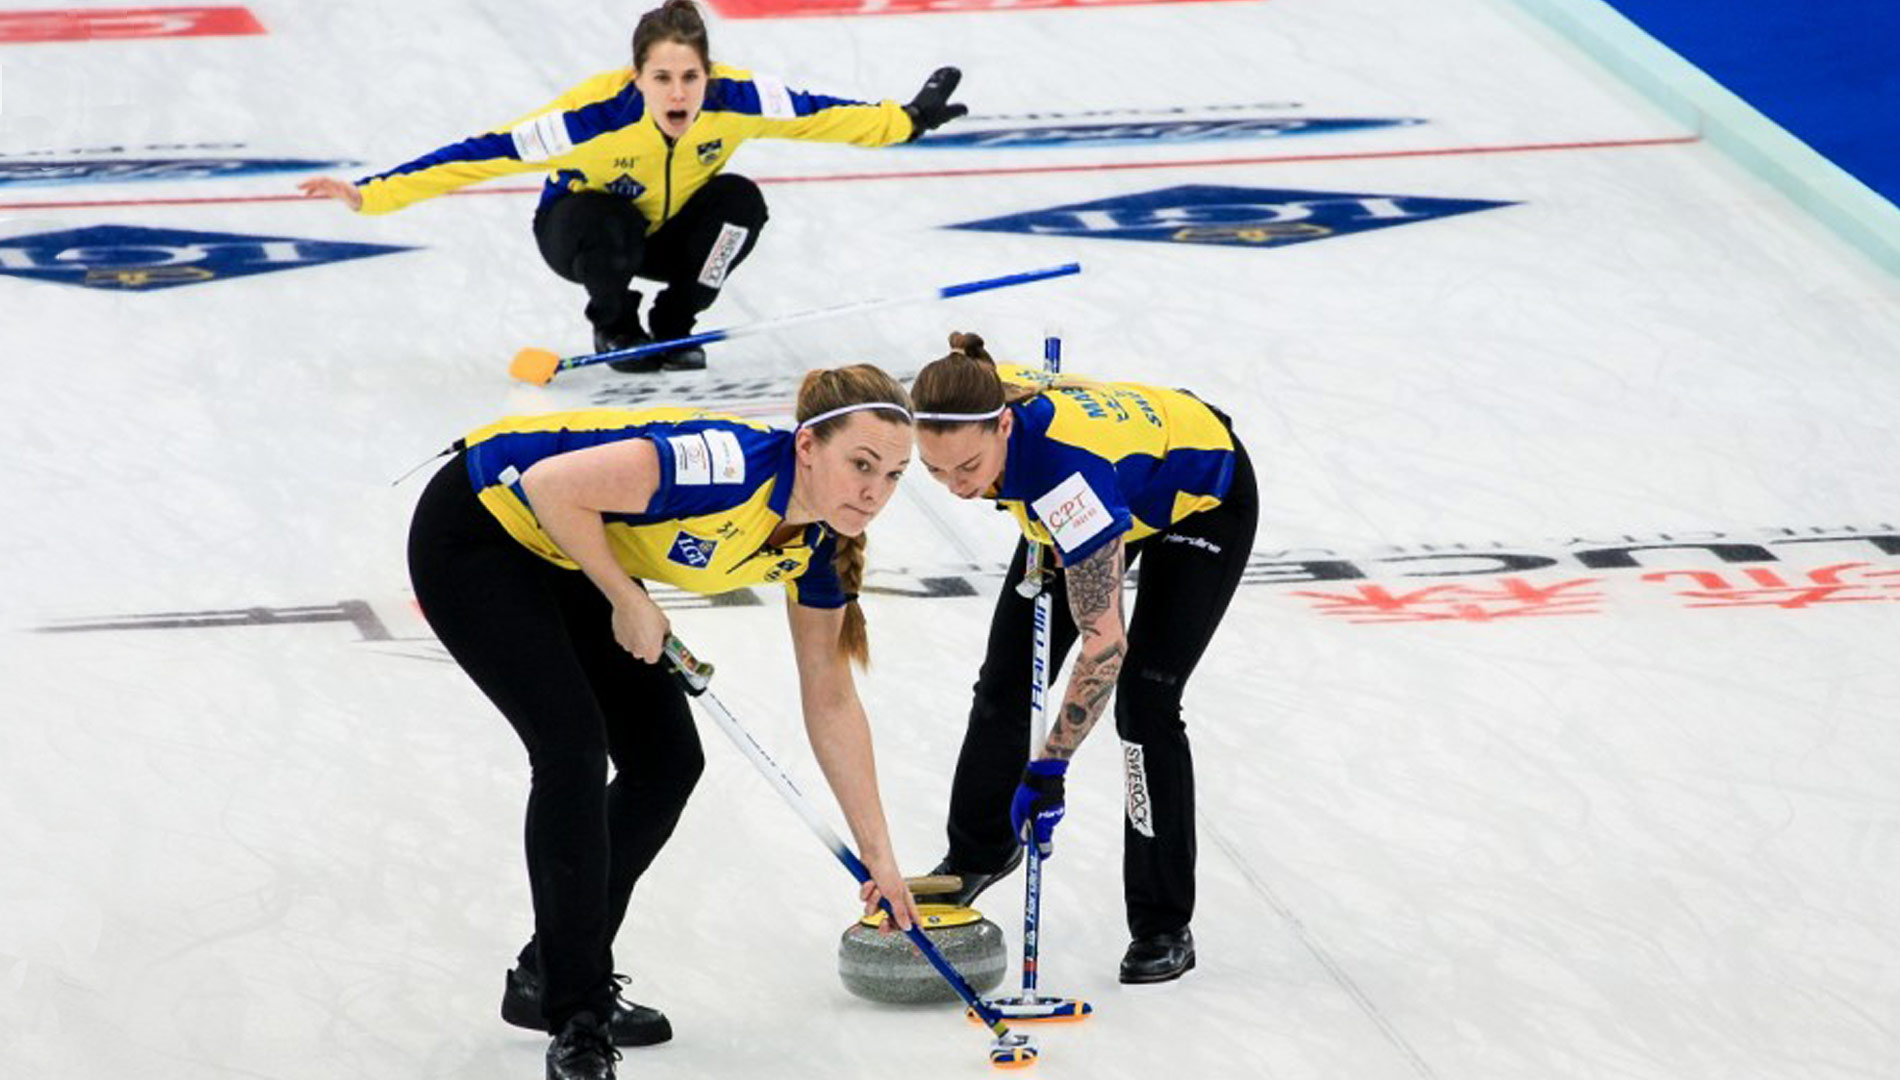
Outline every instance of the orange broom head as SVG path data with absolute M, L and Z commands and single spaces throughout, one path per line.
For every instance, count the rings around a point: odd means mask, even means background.
M 559 367 L 560 359 L 554 352 L 537 348 L 523 348 L 513 358 L 509 371 L 514 378 L 538 385 L 545 385 L 551 381 Z

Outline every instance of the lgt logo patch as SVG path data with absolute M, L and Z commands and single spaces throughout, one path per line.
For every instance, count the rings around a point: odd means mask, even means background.
M 949 227 L 971 230 L 1250 247 L 1274 247 L 1436 219 L 1510 205 L 1514 202 L 1397 195 L 1186 185 L 1146 193 L 1098 200 L 957 224 Z
M 381 255 L 413 249 L 397 246 L 122 226 L 94 226 L 85 228 L 9 238 L 0 242 L 0 273 L 91 288 L 130 290 L 152 290 Z
M 604 186 L 608 193 L 628 199 L 636 199 L 646 190 L 646 186 L 635 180 L 629 175 L 624 173 Z
M 710 565 L 717 543 L 713 540 L 697 537 L 681 530 L 677 535 L 668 556 L 671 561 L 697 569 L 703 569 Z

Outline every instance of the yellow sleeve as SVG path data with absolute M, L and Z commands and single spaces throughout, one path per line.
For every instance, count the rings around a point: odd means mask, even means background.
M 574 146 L 567 114 L 623 90 L 630 74 L 623 69 L 600 73 L 575 86 L 551 102 L 503 127 L 445 146 L 385 172 L 359 180 L 356 185 L 363 198 L 363 214 L 391 213 L 413 203 L 496 177 L 558 167 Z
M 790 88 L 776 77 L 715 65 L 705 107 L 745 120 L 747 137 L 833 142 L 878 148 L 906 141 L 913 135 L 914 125 L 899 103 L 888 100 L 872 103 Z

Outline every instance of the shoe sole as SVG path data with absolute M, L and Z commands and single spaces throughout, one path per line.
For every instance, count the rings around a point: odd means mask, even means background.
M 1181 968 L 1165 974 L 1155 976 L 1131 975 L 1125 972 L 1121 973 L 1119 981 L 1123 984 L 1132 985 L 1141 985 L 1161 983 L 1175 980 L 1196 967 L 1196 959 L 1192 955 Z

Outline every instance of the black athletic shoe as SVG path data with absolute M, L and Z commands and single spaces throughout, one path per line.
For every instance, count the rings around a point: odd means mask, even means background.
M 625 334 L 619 334 L 596 328 L 594 336 L 595 353 L 600 353 L 635 347 L 649 343 L 654 340 L 641 329 Z M 661 357 L 650 355 L 629 359 L 607 361 L 607 367 L 621 373 L 651 373 L 661 370 Z
M 1008 875 L 1021 864 L 1024 849 L 1018 844 L 1001 868 L 993 871 L 973 871 L 958 869 L 948 856 L 931 871 L 932 875 L 950 875 L 958 877 L 962 883 L 958 890 L 932 897 L 931 901 L 960 906 L 969 906 L 975 898 L 995 882 Z
M 615 1080 L 615 1063 L 621 1056 L 608 1039 L 606 1030 L 591 1012 L 582 1012 L 573 1017 L 551 1042 L 546 1055 L 546 1080 Z
M 629 981 L 625 976 L 615 975 L 615 1004 L 606 1026 L 612 1043 L 621 1046 L 644 1046 L 665 1042 L 673 1036 L 670 1023 L 663 1013 L 650 1007 L 630 1002 L 620 995 L 620 986 Z M 538 973 L 519 964 L 506 974 L 500 1014 L 507 1023 L 532 1030 L 546 1031 L 546 1023 L 541 1010 L 541 985 Z
M 1177 931 L 1133 939 L 1120 964 L 1120 982 L 1127 984 L 1159 983 L 1176 979 L 1196 966 L 1196 957 L 1191 931 L 1185 927 Z
M 663 370 L 670 371 L 696 371 L 703 370 L 707 367 L 705 351 L 701 348 L 692 346 L 663 353 L 657 357 Z

